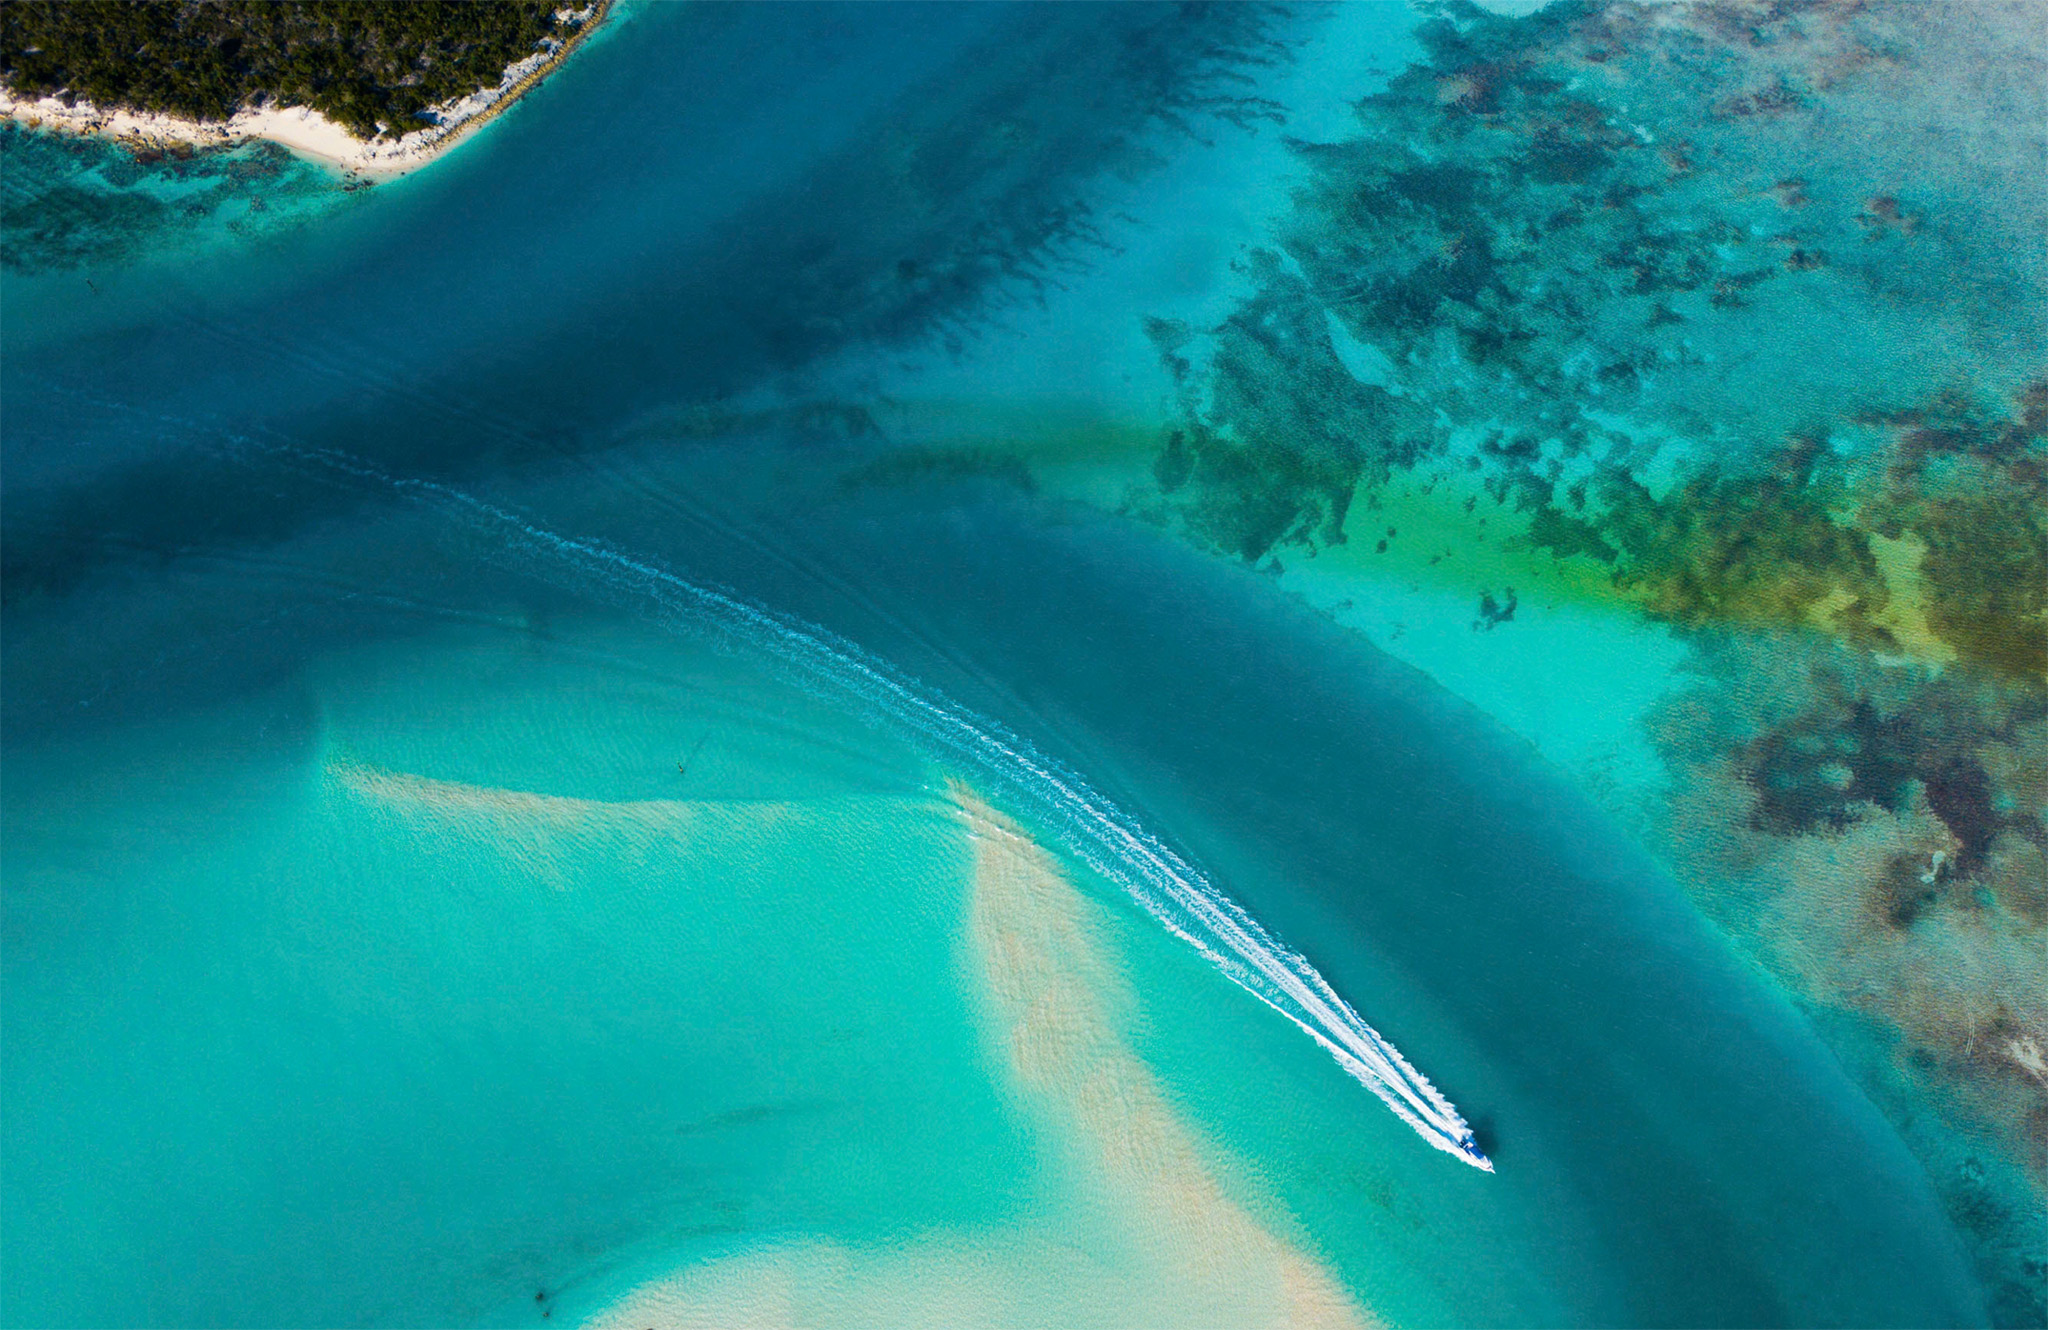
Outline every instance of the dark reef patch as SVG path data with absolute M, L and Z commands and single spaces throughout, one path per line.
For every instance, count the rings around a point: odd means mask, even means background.
M 1513 620 L 1519 603 L 1517 593 L 1510 587 L 1503 592 L 1502 598 L 1497 599 L 1491 591 L 1482 592 L 1479 599 L 1477 614 L 1472 626 L 1477 631 L 1490 631 Z
M 1997 836 L 2007 830 L 2048 851 L 2048 833 L 2037 810 L 2026 810 L 2009 790 L 1995 789 L 1978 751 L 1990 743 L 2011 740 L 2017 729 L 2048 716 L 2048 702 L 2040 698 L 1995 699 L 1953 677 L 1935 677 L 1899 697 L 1907 706 L 1881 712 L 1879 698 L 1856 691 L 1842 672 L 1816 672 L 1817 701 L 1805 711 L 1760 735 L 1738 751 L 1738 770 L 1757 795 L 1752 824 L 1780 836 L 1844 830 L 1870 810 L 1900 812 L 1919 798 L 1952 835 L 1959 849 L 1945 865 L 1952 874 L 1971 875 L 1983 868 Z

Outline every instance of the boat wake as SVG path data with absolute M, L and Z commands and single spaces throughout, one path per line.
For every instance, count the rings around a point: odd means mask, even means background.
M 734 592 L 701 583 L 594 541 L 562 536 L 497 506 L 445 487 L 430 486 L 449 507 L 508 532 L 519 542 L 572 564 L 615 589 L 653 600 L 668 613 L 711 625 L 771 653 L 806 679 L 876 708 L 1001 788 L 1092 869 L 1117 884 L 1170 931 L 1197 949 L 1226 976 L 1298 1026 L 1430 1144 L 1490 1173 L 1493 1169 L 1467 1124 L 1441 1092 L 1344 1001 L 1306 959 L 1274 938 L 1210 879 L 1074 772 L 995 721 L 946 698 L 829 630 L 756 605 Z
M 299 460 L 397 490 L 492 539 L 577 572 L 586 583 L 643 612 L 652 604 L 680 627 L 708 629 L 769 653 L 807 686 L 870 707 L 972 770 L 982 785 L 1053 833 L 1069 852 L 1118 886 L 1165 927 L 1199 951 L 1223 974 L 1298 1026 L 1428 1143 L 1490 1173 L 1494 1169 L 1456 1108 L 1395 1047 L 1362 1019 L 1303 956 L 1278 941 L 1209 878 L 1075 772 L 999 723 L 955 702 L 831 631 L 760 606 L 733 591 L 693 580 L 594 540 L 566 536 L 455 487 L 422 479 L 392 477 L 341 453 L 272 444 L 265 451 L 288 451 Z

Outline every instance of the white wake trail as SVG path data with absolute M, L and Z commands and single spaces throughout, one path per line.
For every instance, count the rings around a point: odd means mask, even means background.
M 654 603 L 672 616 L 720 627 L 792 667 L 812 685 L 859 699 L 935 743 L 1031 809 L 1071 853 L 1128 893 L 1138 904 L 1235 982 L 1302 1029 L 1431 1145 L 1490 1173 L 1494 1170 L 1459 1112 L 1395 1047 L 1362 1019 L 1303 956 L 1282 944 L 1203 874 L 1078 775 L 995 721 L 952 701 L 828 630 L 760 607 L 734 592 L 692 580 L 596 541 L 564 536 L 505 508 L 435 481 L 394 478 L 345 454 L 235 436 L 235 441 L 387 486 L 495 535 L 507 536 L 612 588 L 632 604 Z
M 624 589 L 635 590 L 675 613 L 708 618 L 836 690 L 850 692 L 972 764 L 979 772 L 1030 803 L 1074 854 L 1111 881 L 1230 978 L 1301 1028 L 1430 1144 L 1489 1172 L 1493 1165 L 1480 1151 L 1466 1122 L 1432 1083 L 1350 1007 L 1304 957 L 1280 943 L 1210 880 L 1077 775 L 1002 726 L 932 691 L 828 630 L 769 611 L 729 591 L 696 582 L 593 541 L 564 536 L 460 491 L 415 481 L 453 507 L 517 533 L 525 541 Z

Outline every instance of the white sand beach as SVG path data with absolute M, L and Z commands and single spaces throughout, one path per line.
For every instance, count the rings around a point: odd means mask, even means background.
M 57 95 L 27 100 L 0 87 L 0 115 L 29 127 L 59 132 L 98 134 L 144 147 L 222 147 L 259 138 L 279 143 L 300 156 L 319 161 L 346 173 L 371 178 L 392 178 L 414 171 L 439 157 L 529 91 L 562 62 L 605 19 L 611 0 L 592 0 L 583 10 L 561 11 L 560 16 L 580 24 L 566 39 L 551 42 L 505 70 L 498 84 L 434 108 L 435 123 L 395 139 L 364 140 L 309 107 L 272 105 L 240 111 L 226 121 L 193 121 L 181 117 L 116 108 L 102 109 L 83 99 L 68 104 Z

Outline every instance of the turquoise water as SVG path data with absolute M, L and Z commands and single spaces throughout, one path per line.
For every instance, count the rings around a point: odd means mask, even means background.
M 1205 1260 L 1248 1289 L 1322 1290 L 1384 1324 L 1974 1324 L 1986 1298 L 1922 1168 L 1787 998 L 1703 921 L 1662 867 L 1499 721 L 1238 564 L 983 451 L 940 457 L 910 443 L 920 398 L 981 439 L 1018 435 L 1051 398 L 1104 437 L 1142 428 L 1171 389 L 1142 320 L 1225 309 L 1290 168 L 1272 114 L 1323 127 L 1417 52 L 1404 10 L 653 6 L 631 8 L 555 77 L 447 160 L 275 234 L 150 250 L 117 266 L 5 272 L 6 644 L 0 1314 L 9 1324 L 547 1324 L 655 1307 L 675 1322 L 1211 1324 L 1246 1312 L 1201 1280 Z M 1168 931 L 1018 755 L 1029 746 L 1216 883 L 1317 970 L 1459 1107 L 1497 1173 L 1430 1148 L 1301 1031 Z M 966 782 L 1044 847 L 1057 890 L 996 895 L 952 781 Z M 1010 747 L 961 741 L 852 666 L 865 662 Z
M 9 1147 L 11 1302 L 29 1321 L 308 1324 L 471 1321 L 520 1285 L 558 1285 L 574 1264 L 655 1232 L 731 1232 L 777 1219 L 863 1227 L 975 1214 L 978 1198 L 1001 1194 L 1005 1144 L 953 1013 L 936 1009 L 916 978 L 946 956 L 957 854 L 936 817 L 919 815 L 915 763 L 868 740 L 858 749 L 732 668 L 631 642 L 552 651 L 519 637 L 473 633 L 333 662 L 329 685 L 155 728 L 122 747 L 125 781 L 97 758 L 50 755 L 14 838 Z M 485 775 L 558 802 L 498 809 L 408 788 L 351 787 L 351 771 L 452 783 Z M 642 785 L 689 726 L 718 725 L 688 801 Z M 727 714 L 782 702 L 786 728 L 734 731 Z M 901 1165 L 907 1142 L 937 1124 L 924 1181 Z M 920 1058 L 887 1058 L 890 1028 L 919 1030 Z M 808 1156 L 806 1194 L 784 1196 L 791 1152 Z M 51 919 L 67 919 L 70 945 L 41 946 Z

